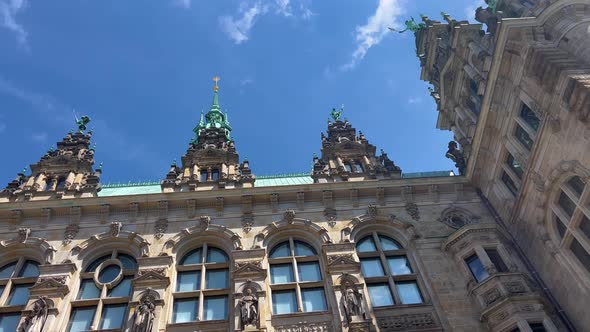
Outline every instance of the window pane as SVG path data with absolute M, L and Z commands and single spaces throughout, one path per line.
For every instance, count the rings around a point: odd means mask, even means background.
M 6 314 L 1 314 L 0 317 L 0 332 L 12 332 L 17 330 L 17 326 L 19 322 L 21 317 L 21 313 L 19 312 L 20 313 Z
M 85 272 L 94 272 L 99 265 L 106 260 L 111 258 L 111 256 L 110 254 L 101 257 L 92 262 L 86 269 Z
M 228 269 L 221 269 L 219 270 L 206 270 L 206 289 L 218 289 L 229 288 L 229 284 Z
M 393 276 L 394 275 L 401 275 L 412 274 L 413 272 L 407 259 L 406 256 L 395 256 L 393 257 L 387 257 L 388 262 L 390 270 Z
M 39 273 L 38 267 L 38 263 L 37 263 L 33 261 L 26 261 L 19 274 L 19 277 L 27 278 L 28 277 L 38 277 Z
M 198 290 L 200 289 L 200 282 L 201 276 L 200 271 L 187 271 L 183 272 L 179 272 L 177 279 L 177 287 L 176 292 L 182 292 Z
M 383 236 L 379 235 L 380 243 L 381 241 L 381 246 L 383 250 L 397 250 L 401 248 L 401 246 L 394 240 L 390 238 Z
M 300 241 L 294 241 L 295 249 L 295 256 L 313 256 L 317 254 L 315 250 L 309 245 Z
M 77 332 L 89 330 L 93 320 L 96 309 L 96 307 L 84 307 L 80 308 L 76 308 L 72 309 L 72 312 L 68 326 L 68 332 Z
M 102 316 L 99 325 L 99 329 L 118 329 L 122 327 L 126 314 L 127 304 L 114 304 L 108 305 L 103 306 Z
M 5 285 L 0 285 L 0 298 L 3 294 L 3 292 L 5 288 Z
M 560 219 L 556 216 L 555 217 L 555 222 L 557 227 L 558 233 L 559 233 L 561 238 L 563 238 L 566 230 L 566 227 Z
M 371 284 L 367 285 L 372 304 L 374 307 L 383 306 L 393 305 L 394 301 L 389 286 L 386 284 Z
M 519 179 L 522 179 L 523 174 L 523 170 L 521 166 L 514 158 L 511 154 L 508 154 L 507 160 L 507 164 L 509 167 L 515 174 Z
M 135 259 L 131 256 L 126 254 L 119 254 L 117 258 L 121 261 L 122 264 L 124 269 L 136 269 L 137 264 Z
M 501 273 L 508 272 L 509 272 L 507 267 L 501 257 L 497 250 L 493 249 L 485 249 L 485 251 L 491 261 L 496 268 L 497 271 Z
M 362 164 L 362 163 L 357 161 L 355 164 L 355 172 L 359 173 L 363 173 L 364 172 L 364 168 Z
M 536 114 L 525 104 L 523 102 L 523 105 L 521 109 L 520 117 L 525 120 L 526 123 L 530 126 L 536 131 L 538 130 L 540 121 Z
M 401 302 L 403 304 L 415 304 L 422 303 L 422 298 L 416 282 L 412 281 L 407 282 L 397 282 L 396 285 L 397 290 L 400 296 Z
M 218 181 L 220 177 L 220 174 L 218 169 L 213 169 L 211 175 L 212 173 L 212 181 Z
M 526 131 L 523 129 L 518 125 L 516 125 L 515 135 L 518 141 L 523 144 L 523 145 L 526 149 L 530 151 L 531 150 L 533 145 L 533 141 Z
M 289 283 L 294 281 L 292 264 L 276 264 L 271 266 L 271 284 Z
M 372 252 L 377 251 L 376 246 L 373 240 L 372 236 L 369 236 L 364 238 L 358 242 L 356 248 L 358 252 Z
M 297 265 L 298 267 L 299 281 L 317 281 L 322 280 L 320 269 L 319 262 L 306 262 L 304 263 L 298 263 Z
M 303 312 L 323 311 L 327 310 L 327 307 L 325 297 L 324 288 L 312 288 L 310 289 L 302 289 L 301 293 L 303 305 Z
M 570 219 L 574 212 L 575 208 L 576 207 L 574 202 L 562 191 L 560 194 L 559 198 L 558 203 L 561 208 L 566 214 Z
M 590 272 L 590 256 L 578 241 L 574 238 L 570 247 L 570 248 L 576 257 L 585 268 Z
M 285 242 L 278 245 L 273 248 L 270 254 L 270 258 L 276 258 L 287 257 L 291 256 L 290 248 L 289 246 L 289 242 Z
M 205 171 L 200 171 L 200 182 L 206 182 L 208 179 L 208 173 L 205 169 Z
M 175 299 L 173 307 L 173 323 L 180 323 L 193 321 L 197 321 L 198 303 L 198 299 Z
M 580 197 L 584 189 L 585 185 L 584 181 L 579 177 L 577 176 L 573 176 L 568 182 L 568 184 L 573 191 Z
M 29 296 L 29 288 L 34 285 L 32 284 L 21 284 L 17 285 L 13 285 L 11 293 L 7 302 L 9 306 L 10 305 L 23 305 L 27 303 Z
M 579 228 L 586 237 L 590 240 L 590 221 L 584 214 L 583 217 L 579 226 Z
M 516 185 L 512 179 L 506 172 L 502 172 L 501 180 L 506 186 L 509 191 L 515 196 L 517 195 L 518 191 L 518 189 Z
M 110 290 L 108 296 L 111 297 L 129 297 L 132 287 L 132 281 L 133 277 L 129 276 L 127 276 L 122 279 L 119 284 Z
M 348 163 L 344 163 L 344 165 L 346 172 L 350 172 L 348 173 L 352 172 L 352 168 L 350 164 Z
M 296 297 L 295 290 L 290 290 L 286 291 L 273 291 L 272 294 L 273 310 L 273 314 L 284 314 L 293 313 L 297 311 Z
M 109 283 L 113 281 L 118 277 L 121 272 L 121 267 L 117 265 L 113 264 L 102 268 L 99 274 L 98 281 L 101 283 Z
M 93 279 L 83 279 L 80 288 L 80 290 L 78 295 L 78 299 L 90 299 L 99 298 L 100 296 L 100 292 L 99 288 L 97 288 L 95 283 Z
M 16 266 L 17 262 L 12 262 L 14 263 L 10 263 L 4 266 L 0 269 L 0 279 L 6 279 L 11 277 L 14 270 Z
M 362 272 L 364 277 L 371 277 L 384 276 L 384 271 L 379 258 L 361 258 L 361 264 Z
M 531 328 L 532 332 L 545 332 L 546 330 L 543 324 L 544 323 L 530 323 L 529 326 Z
M 200 264 L 202 263 L 202 252 L 201 248 L 190 251 L 181 260 L 179 265 Z
M 223 320 L 227 319 L 228 307 L 228 300 L 227 296 L 219 296 L 215 297 L 205 297 L 204 302 L 204 310 L 203 314 L 204 316 L 204 320 Z
M 228 262 L 228 258 L 226 254 L 222 250 L 215 248 L 208 248 L 207 251 L 207 263 L 221 263 Z
M 475 279 L 478 283 L 487 278 L 489 275 L 485 269 L 479 258 L 476 254 L 474 254 L 465 260 L 471 272 Z

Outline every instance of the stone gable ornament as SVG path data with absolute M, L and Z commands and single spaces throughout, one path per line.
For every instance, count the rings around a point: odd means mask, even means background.
M 33 302 L 31 311 L 27 314 L 19 327 L 18 326 L 17 332 L 40 332 L 43 330 L 45 323 L 47 319 L 49 306 L 48 298 L 44 296 L 40 296 L 35 302 Z
M 367 215 L 369 215 L 371 217 L 376 217 L 378 214 L 378 209 L 376 205 L 372 204 L 367 207 Z
M 295 216 L 295 212 L 293 209 L 289 209 L 284 212 L 284 219 L 290 224 L 292 224 L 294 222 Z
M 406 211 L 414 220 L 419 221 L 420 219 L 420 214 L 418 206 L 414 203 L 410 202 L 411 203 L 407 203 L 405 207 Z
M 121 231 L 122 227 L 122 223 L 120 222 L 112 222 L 110 226 L 110 231 L 112 236 L 114 237 L 118 237 Z
M 19 227 L 18 232 L 17 240 L 22 243 L 25 243 L 28 238 L 29 238 L 31 231 L 31 229 L 29 228 L 20 228 Z
M 130 332 L 152 332 L 153 328 L 153 323 L 155 316 L 156 301 L 156 297 L 153 293 L 155 292 L 149 288 L 148 288 L 141 297 L 139 302 L 135 309 L 135 311 L 132 318 L 133 322 Z
M 71 225 L 67 226 L 64 232 L 64 240 L 62 240 L 63 245 L 67 245 L 72 242 L 72 241 L 75 237 L 79 231 L 79 226 L 76 224 L 69 224 Z
M 208 216 L 200 216 L 200 227 L 202 231 L 204 231 L 208 229 L 211 222 L 211 218 Z
M 157 240 L 158 239 L 162 238 L 165 233 L 166 232 L 168 227 L 168 223 L 167 219 L 161 219 L 157 221 L 154 226 L 154 236 Z
M 244 329 L 250 325 L 257 327 L 259 322 L 258 301 L 257 296 L 253 293 L 251 288 L 246 288 L 242 296 L 238 301 L 238 305 L 240 310 L 240 320 L 241 328 Z

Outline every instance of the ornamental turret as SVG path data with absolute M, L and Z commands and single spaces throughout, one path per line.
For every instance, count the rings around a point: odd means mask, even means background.
M 201 113 L 200 121 L 193 130 L 194 136 L 189 145 L 187 152 L 181 159 L 181 166 L 177 165 L 176 161 L 172 164 L 166 178 L 161 182 L 162 192 L 189 191 L 224 188 L 253 187 L 255 177 L 251 172 L 247 159 L 240 165 L 239 156 L 235 148 L 235 143 L 231 137 L 232 129 L 228 119 L 228 114 L 221 111 L 218 94 L 219 88 L 218 84 L 219 78 L 215 77 L 213 102 L 209 112 L 205 114 Z
M 401 169 L 390 160 L 386 153 L 382 149 L 380 156 L 376 156 L 376 147 L 370 144 L 361 131 L 357 133 L 355 128 L 346 120 L 341 120 L 343 109 L 339 111 L 332 109 L 331 116 L 333 121 L 329 120 L 327 134 L 321 133 L 322 145 L 320 157 L 314 155 L 312 177 L 315 183 L 350 181 L 358 181 L 370 179 L 401 178 Z
M 89 116 L 82 116 L 79 120 L 76 116 L 76 122 L 79 131 L 68 133 L 61 142 L 57 142 L 57 149 L 51 148 L 37 163 L 30 165 L 31 174 L 26 176 L 26 169 L 17 175 L 15 179 L 8 184 L 6 188 L 0 191 L 0 202 L 31 200 L 62 199 L 86 197 L 95 197 L 101 188 L 99 180 L 102 172 L 100 167 L 93 171 L 94 159 L 94 148 L 89 147 L 92 135 L 91 131 L 86 132 L 86 127 L 90 120 Z

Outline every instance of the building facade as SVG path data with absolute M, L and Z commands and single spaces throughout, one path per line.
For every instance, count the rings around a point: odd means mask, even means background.
M 22 172 L 0 192 L 0 331 L 118 331 L 141 332 L 172 331 L 364 332 L 377 331 L 584 331 L 590 320 L 584 313 L 590 289 L 590 188 L 589 126 L 590 98 L 590 4 L 587 0 L 499 0 L 478 9 L 476 18 L 486 25 L 457 21 L 445 14 L 443 23 L 424 17 L 421 24 L 407 23 L 415 35 L 423 79 L 430 82 L 439 114 L 437 128 L 454 132 L 457 143 L 451 142 L 446 156 L 455 161 L 459 176 L 450 171 L 405 173 L 335 109 L 321 140 L 321 156 L 314 156 L 312 173 L 256 177 L 248 160 L 240 160 L 227 114 L 221 111 L 216 80 L 211 111 L 202 114 L 186 153 L 158 183 L 101 185 L 86 117 L 77 120 L 79 131 L 68 134 L 27 171 Z

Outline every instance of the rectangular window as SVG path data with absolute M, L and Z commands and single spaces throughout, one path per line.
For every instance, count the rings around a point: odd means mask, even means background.
M 395 304 L 391 291 L 387 283 L 380 283 L 378 284 L 368 284 L 367 286 L 370 298 L 373 306 L 376 307 L 383 306 L 387 306 Z
M 370 277 L 375 277 L 384 276 L 385 274 L 379 258 L 362 258 L 361 261 L 361 266 L 363 275 L 365 278 Z
M 277 284 L 294 282 L 293 273 L 293 268 L 292 264 L 278 264 L 274 265 L 271 265 L 271 284 Z
M 125 319 L 127 308 L 127 304 L 111 304 L 103 306 L 102 314 L 99 325 L 99 329 L 118 329 L 122 328 Z
M 229 288 L 229 281 L 228 270 L 224 269 L 220 270 L 206 270 L 206 289 L 218 289 Z
M 195 321 L 197 320 L 198 306 L 198 299 L 194 298 L 189 299 L 175 299 L 173 307 L 173 323 L 181 323 Z
M 465 260 L 465 261 L 469 268 L 473 276 L 478 283 L 489 277 L 489 275 L 485 269 L 481 261 L 477 255 L 473 254 Z
M 506 162 L 508 166 L 515 174 L 519 179 L 522 179 L 523 174 L 523 170 L 521 166 L 514 158 L 509 152 L 507 158 Z
M 396 256 L 392 257 L 387 257 L 387 260 L 389 265 L 390 271 L 394 276 L 397 275 L 403 275 L 412 274 L 413 272 L 407 259 L 406 256 Z
M 575 203 L 562 191 L 561 192 L 558 201 L 558 203 L 561 208 L 566 214 L 569 218 L 571 218 L 573 214 L 576 207 Z
M 204 302 L 204 320 L 223 320 L 227 319 L 228 307 L 228 300 L 227 296 L 217 296 L 215 297 L 205 297 Z
M 414 281 L 406 281 L 402 282 L 396 282 L 396 287 L 402 304 L 418 304 L 423 302 L 417 283 Z
M 509 271 L 506 265 L 502 259 L 500 255 L 496 249 L 485 249 L 486 253 L 498 272 L 503 273 L 509 272 Z
M 78 299 L 90 299 L 99 298 L 100 296 L 100 289 L 98 289 L 93 279 L 84 279 L 82 282 L 78 296 Z
M 302 289 L 301 293 L 303 305 L 303 311 L 306 312 L 323 311 L 327 310 L 327 308 L 324 290 L 323 288 L 310 288 L 308 289 Z
M 586 237 L 590 240 L 590 221 L 584 214 L 583 217 L 579 226 L 579 228 Z M 1 291 L 0 293 L 1 295 Z
M 507 173 L 503 171 L 501 177 L 502 182 L 503 182 L 509 191 L 515 196 L 517 196 L 518 190 L 518 188 L 515 183 L 512 179 Z
M 319 264 L 318 262 L 303 262 L 297 264 L 298 269 L 299 281 L 319 281 L 322 279 Z
M 20 313 L 16 313 L 8 314 L 10 313 L 2 314 L 0 316 L 0 332 L 5 332 L 16 331 L 19 322 L 21 317 L 21 313 L 19 312 Z
M 533 140 L 529 135 L 521 126 L 517 124 L 516 127 L 515 132 L 515 136 L 520 143 L 528 150 L 530 151 L 532 148 L 533 144 Z
M 537 131 L 539 127 L 540 121 L 536 114 L 525 104 L 523 103 L 520 114 L 520 116 L 530 127 L 536 131 Z
M 7 301 L 8 306 L 9 305 L 23 305 L 27 303 L 29 298 L 29 288 L 34 285 L 32 284 L 20 284 L 16 285 L 13 285 L 13 287 L 10 295 Z
M 200 179 L 199 177 L 200 182 L 207 182 L 208 180 L 208 172 L 206 170 L 202 170 L 201 172 L 200 170 Z
M 132 281 L 133 277 L 131 276 L 125 276 L 118 285 L 108 291 L 108 297 L 127 297 L 130 295 L 132 287 Z
M 177 287 L 176 291 L 179 292 L 195 291 L 200 289 L 200 271 L 186 271 L 178 273 L 177 283 Z
M 296 294 L 294 290 L 290 290 L 286 291 L 272 291 L 272 300 L 273 314 L 285 314 L 297 312 Z
M 529 327 L 531 328 L 532 332 L 545 332 L 546 330 L 543 324 L 543 323 L 538 322 L 540 323 L 529 323 Z
M 570 248 L 576 257 L 584 267 L 585 268 L 590 272 L 590 256 L 588 253 L 578 241 L 575 237 L 572 241 Z
M 68 332 L 74 332 L 90 330 L 91 325 L 93 321 L 96 310 L 96 307 L 83 307 L 79 308 L 73 308 L 68 326 Z

